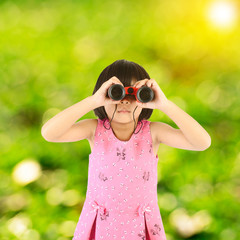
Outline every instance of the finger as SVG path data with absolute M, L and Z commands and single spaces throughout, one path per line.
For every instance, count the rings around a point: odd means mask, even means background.
M 153 82 L 150 80 L 149 81 L 148 80 L 146 84 L 148 87 L 152 87 L 153 86 Z
M 146 82 L 150 79 L 143 79 L 145 80 L 141 80 L 137 82 L 136 83 L 135 87 L 138 88 L 139 88 L 146 84 Z
M 118 80 L 114 83 L 122 85 L 123 86 L 124 86 L 122 82 L 119 80 Z
M 115 84 L 119 84 L 123 86 L 123 85 L 120 81 L 116 79 L 112 79 L 109 83 L 109 84 L 106 85 L 109 87 L 110 87 Z
M 147 86 L 152 88 L 155 84 L 154 82 L 156 81 L 153 79 L 151 79 L 147 81 Z
M 115 76 L 112 77 L 112 78 L 116 84 L 117 83 L 123 85 L 121 81 Z

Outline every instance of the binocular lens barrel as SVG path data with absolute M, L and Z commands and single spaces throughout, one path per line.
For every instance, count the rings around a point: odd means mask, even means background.
M 137 97 L 140 101 L 144 103 L 149 102 L 153 99 L 154 95 L 154 94 L 151 88 L 144 86 L 142 88 L 141 87 L 137 93 Z
M 108 90 L 108 96 L 112 99 L 116 101 L 123 99 L 125 96 L 125 90 L 123 86 L 119 84 L 115 84 L 111 86 Z

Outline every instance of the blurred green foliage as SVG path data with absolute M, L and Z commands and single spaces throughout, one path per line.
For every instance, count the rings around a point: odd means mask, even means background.
M 68 240 L 72 238 L 81 210 L 86 193 L 88 175 L 88 156 L 91 150 L 87 140 L 69 143 L 48 143 L 41 135 L 41 128 L 44 123 L 59 112 L 92 94 L 97 78 L 102 70 L 117 59 L 126 59 L 142 65 L 152 78 L 156 80 L 166 96 L 194 118 L 207 130 L 212 139 L 212 146 L 204 151 L 188 151 L 174 148 L 161 144 L 158 153 L 159 157 L 158 172 L 159 181 L 158 186 L 159 205 L 168 240 L 192 239 L 225 240 L 236 240 L 240 238 L 239 204 L 240 194 L 240 158 L 239 123 L 240 115 L 239 46 L 240 38 L 239 21 L 231 28 L 214 28 L 205 15 L 210 1 L 165 0 L 159 1 L 109 1 L 73 1 L 60 0 L 30 1 L 0 1 L 0 97 L 1 101 L 0 174 L 0 240 L 20 239 L 25 240 Z M 34 168 L 39 176 L 28 184 L 22 184 L 13 177 L 19 163 L 25 163 L 24 172 Z M 163 121 L 177 128 L 176 124 L 159 110 L 154 110 L 150 121 Z M 92 110 L 81 119 L 96 118 Z M 234 5 L 239 13 L 239 4 Z

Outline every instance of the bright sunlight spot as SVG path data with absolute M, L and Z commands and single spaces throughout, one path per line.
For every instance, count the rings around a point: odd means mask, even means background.
M 207 16 L 209 20 L 212 25 L 218 28 L 229 28 L 233 27 L 236 22 L 237 14 L 236 7 L 233 2 L 220 1 L 216 1 L 211 3 L 208 9 Z
M 39 163 L 33 159 L 27 159 L 20 162 L 14 167 L 12 175 L 14 181 L 20 185 L 25 185 L 29 183 L 34 181 L 40 177 L 41 173 L 41 167 Z

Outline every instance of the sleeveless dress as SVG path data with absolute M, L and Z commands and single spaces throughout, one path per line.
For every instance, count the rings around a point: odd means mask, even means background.
M 138 122 L 135 132 L 128 141 L 120 141 L 115 135 L 110 126 L 109 120 L 106 118 L 102 120 L 99 118 L 95 134 L 93 152 L 89 155 L 88 182 L 86 197 L 72 240 L 119 240 L 123 239 L 130 240 L 166 240 L 164 228 L 158 204 L 157 189 L 157 173 L 158 155 L 154 156 L 150 128 L 150 121 L 144 120 Z M 110 130 L 105 129 L 110 127 Z

